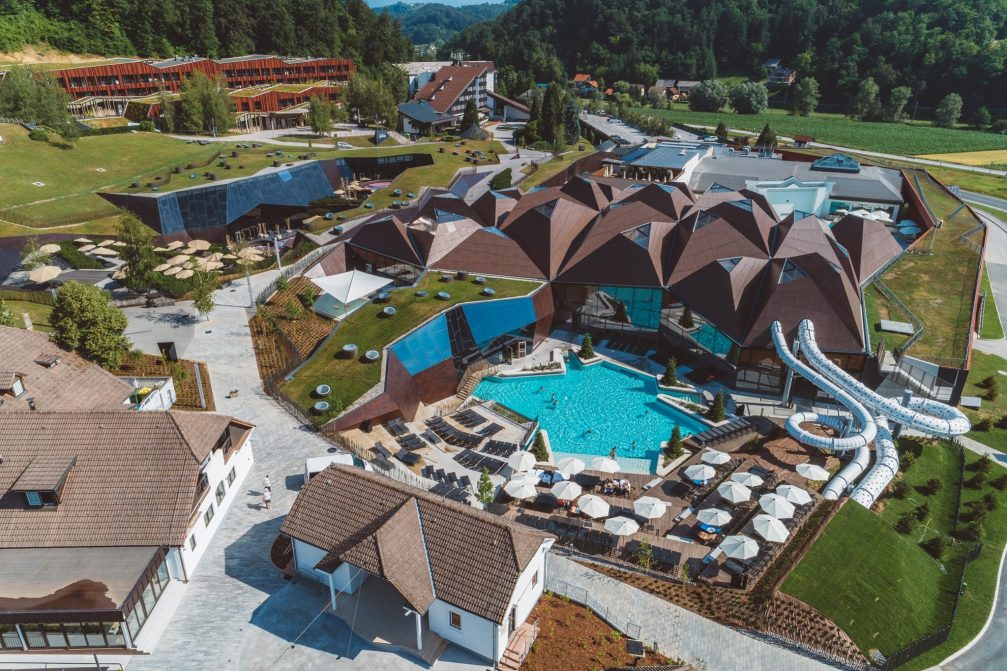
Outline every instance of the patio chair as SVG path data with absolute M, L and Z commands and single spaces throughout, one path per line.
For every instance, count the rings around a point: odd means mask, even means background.
M 472 489 L 472 484 L 470 479 L 466 474 L 458 478 L 458 486 L 462 487 L 466 489 Z
M 432 465 L 428 465 L 423 468 L 421 472 L 424 477 L 430 479 L 434 479 L 434 468 Z
M 448 472 L 447 474 L 447 478 L 449 482 L 453 485 L 457 483 L 458 479 L 457 475 L 453 472 Z
M 440 482 L 443 482 L 446 478 L 446 474 L 444 470 L 438 467 L 435 472 L 435 479 Z

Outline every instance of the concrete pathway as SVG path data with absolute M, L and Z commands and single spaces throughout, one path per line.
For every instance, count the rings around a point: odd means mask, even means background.
M 823 671 L 835 668 L 778 646 L 746 635 L 702 617 L 656 596 L 651 595 L 556 554 L 550 554 L 548 567 L 549 575 L 586 590 L 621 615 L 642 626 L 642 639 L 648 644 L 656 643 L 660 652 L 671 657 L 681 659 L 712 671 L 750 671 L 757 670 L 790 671 Z
M 1001 669 L 1005 667 L 1007 658 L 1007 575 L 1004 571 L 1004 560 L 1007 556 L 1006 546 L 999 566 L 1000 574 L 996 601 L 989 618 L 980 634 L 967 646 L 941 663 L 936 669 L 947 671 L 974 671 L 990 669 Z
M 256 423 L 253 439 L 255 466 L 243 484 L 243 493 L 228 512 L 185 591 L 178 608 L 151 656 L 135 658 L 129 665 L 130 671 L 189 669 L 305 670 L 310 669 L 424 669 L 409 659 L 363 647 L 339 618 L 320 614 L 326 595 L 308 584 L 289 584 L 270 562 L 270 547 L 302 483 L 304 458 L 326 454 L 332 445 L 304 429 L 262 391 L 247 322 L 248 295 L 243 281 L 237 286 L 219 290 L 215 296 L 217 306 L 207 321 L 191 319 L 192 305 L 183 302 L 169 308 L 129 311 L 129 329 L 137 345 L 148 351 L 159 340 L 175 340 L 181 356 L 207 362 L 218 411 Z M 451 651 L 437 669 L 474 669 L 477 661 L 458 651 Z M 261 482 L 268 473 L 273 484 L 273 509 L 261 509 Z M 276 275 L 276 270 L 253 276 L 253 287 L 256 291 Z M 239 391 L 237 398 L 225 398 L 231 388 Z

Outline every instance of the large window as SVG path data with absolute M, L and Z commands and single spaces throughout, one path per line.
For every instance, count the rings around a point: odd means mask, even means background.
M 21 641 L 16 630 L 15 625 L 0 624 L 0 648 L 7 649 L 21 649 L 22 647 Z
M 226 478 L 228 486 L 232 485 L 236 477 L 236 471 L 233 466 L 228 473 Z
M 224 498 L 226 494 L 226 487 L 223 480 L 216 487 L 215 495 L 215 499 L 218 506 Z
M 205 526 L 208 528 L 215 514 L 215 509 L 213 504 L 211 503 L 205 512 L 203 517 Z
M 613 338 L 642 344 L 655 343 L 662 318 L 662 309 L 669 301 L 668 294 L 660 288 L 640 288 L 609 286 L 575 285 L 556 286 L 553 291 L 558 291 L 562 306 L 575 314 L 575 325 L 578 330 L 589 330 L 609 335 Z

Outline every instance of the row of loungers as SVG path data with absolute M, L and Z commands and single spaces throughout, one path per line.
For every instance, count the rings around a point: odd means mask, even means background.
M 754 426 L 749 418 L 738 418 L 722 426 L 713 428 L 691 436 L 692 440 L 701 447 L 705 447 L 715 445 L 737 437 L 754 430 Z
M 452 472 L 446 472 L 442 469 L 437 469 L 432 465 L 427 465 L 422 471 L 422 475 L 427 478 L 439 482 L 445 482 L 449 484 L 464 488 L 471 488 L 472 484 L 470 478 L 466 475 L 460 477 Z
M 426 423 L 436 434 L 450 444 L 462 447 L 476 447 L 483 439 L 484 437 L 473 434 L 460 431 L 439 417 L 427 420 Z
M 414 434 L 410 433 L 405 435 L 396 437 L 396 440 L 402 447 L 410 451 L 413 451 L 429 447 L 429 445 L 417 436 Z
M 486 418 L 481 415 L 470 408 L 466 410 L 451 415 L 451 419 L 452 419 L 465 428 L 473 428 L 487 422 Z
M 486 454 L 505 458 L 509 457 L 520 448 L 518 444 L 494 440 L 490 440 L 486 444 L 480 451 Z
M 470 503 L 469 492 L 465 489 L 453 486 L 450 483 L 442 482 L 429 489 L 430 493 L 442 496 L 446 498 L 466 504 Z
M 413 453 L 403 447 L 393 455 L 381 442 L 376 442 L 373 446 L 374 451 L 386 461 L 390 462 L 393 456 L 408 466 L 416 465 L 421 459 L 420 455 Z
M 411 431 L 405 424 L 402 419 L 395 418 L 386 422 L 385 427 L 392 436 L 396 438 L 411 433 Z
M 485 467 L 490 475 L 495 475 L 501 472 L 506 466 L 506 462 L 466 449 L 454 458 L 458 463 L 473 471 L 480 471 Z

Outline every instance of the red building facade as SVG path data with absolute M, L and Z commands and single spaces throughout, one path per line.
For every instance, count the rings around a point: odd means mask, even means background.
M 123 59 L 119 62 L 91 66 L 85 65 L 53 71 L 58 83 L 75 99 L 92 96 L 123 97 L 139 97 L 155 94 L 160 90 L 177 91 L 186 77 L 198 70 L 212 77 L 219 75 L 223 77 L 228 88 L 237 89 L 246 87 L 273 84 L 293 84 L 326 81 L 347 82 L 355 69 L 353 60 L 330 58 L 283 58 L 275 56 L 254 55 L 213 60 L 191 57 L 178 57 L 162 61 L 150 61 Z

